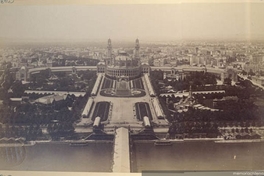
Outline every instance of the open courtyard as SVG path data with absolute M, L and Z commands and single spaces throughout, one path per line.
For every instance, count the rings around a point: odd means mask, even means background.
M 103 102 L 110 102 L 110 108 L 108 118 L 105 122 L 101 123 L 105 124 L 105 128 L 111 127 L 128 126 L 136 128 L 143 128 L 143 122 L 137 119 L 136 112 L 135 104 L 138 102 L 145 102 L 149 104 L 150 110 L 153 120 L 154 123 L 162 125 L 166 125 L 167 123 L 166 121 L 162 119 L 158 119 L 155 113 L 154 108 L 152 102 L 151 103 L 152 98 L 149 94 L 145 80 L 141 77 L 145 93 L 147 94 L 141 97 L 114 97 L 104 96 L 99 93 L 95 96 L 91 97 L 92 99 L 93 97 L 94 104 L 91 109 L 91 113 L 90 113 L 88 118 L 82 118 L 80 123 L 77 125 L 81 126 L 85 124 L 89 124 L 91 125 L 93 123 L 92 118 L 95 110 L 96 104 L 96 103 Z M 101 83 L 98 89 L 98 92 L 100 92 L 103 87 L 103 81 L 101 81 Z M 103 79 L 107 79 L 104 76 Z

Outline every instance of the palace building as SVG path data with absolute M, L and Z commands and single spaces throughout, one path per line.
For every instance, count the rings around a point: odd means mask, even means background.
M 120 78 L 128 80 L 134 79 L 140 77 L 142 73 L 149 73 L 150 69 L 149 65 L 147 64 L 141 64 L 140 59 L 139 51 L 140 47 L 138 38 L 137 40 L 136 38 L 134 54 L 132 56 L 127 53 L 124 51 L 118 51 L 118 55 L 114 56 L 112 50 L 112 46 L 111 39 L 108 39 L 107 52 L 107 57 L 105 58 L 105 62 L 100 62 L 97 66 L 97 71 L 100 73 L 105 73 L 106 77 L 112 78 L 115 79 L 120 79 Z
M 150 68 L 149 64 L 145 63 L 141 64 L 139 50 L 140 48 L 138 39 L 136 39 L 134 53 L 130 54 L 122 50 L 118 50 L 117 54 L 113 54 L 112 47 L 111 39 L 108 39 L 107 46 L 107 51 L 105 59 L 97 65 L 97 74 L 104 74 L 104 79 L 103 81 L 101 95 L 110 96 L 108 95 L 115 96 L 144 96 L 145 94 L 144 88 L 141 77 L 142 77 L 144 73 L 150 74 Z

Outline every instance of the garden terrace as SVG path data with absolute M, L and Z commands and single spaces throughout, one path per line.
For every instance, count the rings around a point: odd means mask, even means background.
M 136 111 L 136 115 L 138 120 L 142 121 L 144 116 L 150 117 L 148 118 L 151 120 L 153 119 L 151 113 L 150 108 L 148 103 L 144 102 L 139 102 L 135 104 Z
M 106 121 L 108 119 L 110 104 L 110 102 L 103 101 L 101 102 L 97 102 L 95 108 L 92 118 L 93 122 L 94 121 L 96 117 L 100 117 L 101 119 L 101 121 Z
M 144 88 L 143 83 L 141 78 L 137 78 L 139 79 L 132 80 L 132 88 L 140 89 L 144 90 Z
M 113 87 L 113 84 L 114 80 L 110 79 L 105 77 L 102 85 L 102 89 L 108 89 Z

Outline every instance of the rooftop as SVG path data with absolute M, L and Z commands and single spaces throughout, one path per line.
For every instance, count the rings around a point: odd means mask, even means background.
M 120 56 L 120 54 L 114 58 L 116 59 L 114 60 L 123 60 L 123 61 L 127 60 L 131 60 L 133 59 L 126 54 L 123 55 L 122 53 Z

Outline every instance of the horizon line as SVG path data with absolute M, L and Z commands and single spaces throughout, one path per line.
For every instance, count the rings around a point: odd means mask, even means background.
M 0 37 L 1 41 L 0 43 L 8 44 L 9 43 L 41 43 L 45 42 L 54 43 L 60 43 L 64 42 L 66 43 L 73 42 L 71 43 L 96 42 L 103 42 L 108 40 L 108 38 L 102 39 L 104 38 L 93 38 L 79 39 L 81 38 L 72 39 L 66 38 L 68 39 L 45 38 L 47 39 L 31 38 L 20 38 L 16 39 L 14 38 L 10 38 Z M 146 39 L 138 37 L 139 40 L 142 44 L 142 40 L 144 42 L 171 42 L 190 41 L 264 41 L 264 37 L 259 37 L 245 38 L 247 37 L 241 38 L 237 37 L 231 38 L 209 38 L 211 37 L 205 38 L 181 38 L 175 39 L 177 38 L 167 39 L 168 38 L 164 39 Z M 124 39 L 116 38 L 111 38 L 111 40 L 118 42 L 133 42 L 138 38 L 132 39 L 127 39 L 129 38 Z

